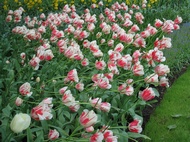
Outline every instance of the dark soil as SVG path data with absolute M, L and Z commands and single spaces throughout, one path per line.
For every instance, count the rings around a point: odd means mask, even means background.
M 143 123 L 142 128 L 144 129 L 146 124 L 149 120 L 150 119 L 150 115 L 154 112 L 155 109 L 161 102 L 167 89 L 168 88 L 164 87 L 158 86 L 157 89 L 160 95 L 161 96 L 154 98 L 158 101 L 156 103 L 152 104 L 150 105 L 152 106 L 146 106 L 143 110 L 142 112 L 143 116 Z M 173 76 L 169 77 L 169 82 L 170 86 L 174 83 L 176 79 L 182 75 L 187 70 L 187 66 L 185 66 L 180 70 L 182 71 L 178 72 Z

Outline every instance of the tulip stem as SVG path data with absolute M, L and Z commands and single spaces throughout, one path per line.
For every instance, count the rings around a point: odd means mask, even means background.
M 123 128 L 129 128 L 126 126 L 120 126 L 118 127 L 110 127 L 110 129 L 117 129 L 120 128 L 118 129 Z
M 38 104 L 40 103 L 34 102 L 23 100 L 25 102 L 32 104 Z

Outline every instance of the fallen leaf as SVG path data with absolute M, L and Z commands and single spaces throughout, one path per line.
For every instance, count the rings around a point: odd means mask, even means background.
M 172 118 L 177 118 L 182 116 L 182 114 L 175 114 L 170 116 L 174 117 Z
M 177 128 L 175 127 L 177 127 L 174 123 L 174 125 L 170 125 L 166 127 L 170 130 Z

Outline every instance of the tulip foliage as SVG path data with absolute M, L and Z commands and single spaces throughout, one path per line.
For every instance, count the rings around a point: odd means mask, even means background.
M 143 15 L 143 11 L 139 6 L 135 5 L 129 7 L 124 3 L 120 3 L 116 2 L 109 8 L 100 3 L 98 8 L 94 5 L 79 12 L 73 4 L 72 6 L 64 5 L 63 10 L 58 13 L 41 14 L 34 17 L 23 15 L 24 11 L 23 8 L 9 11 L 5 21 L 16 24 L 12 30 L 13 34 L 24 44 L 18 50 L 19 61 L 21 66 L 21 72 L 15 79 L 19 85 L 15 103 L 16 112 L 28 113 L 31 117 L 31 123 L 27 131 L 27 138 L 31 140 L 37 140 L 42 141 L 46 140 L 79 141 L 83 141 L 98 142 L 103 141 L 108 142 L 125 141 L 136 138 L 149 138 L 141 134 L 143 121 L 142 114 L 142 110 L 146 104 L 149 104 L 159 94 L 155 87 L 159 85 L 165 87 L 169 87 L 167 75 L 171 70 L 163 63 L 166 59 L 162 51 L 171 47 L 171 39 L 163 35 L 179 29 L 179 25 L 182 21 L 181 17 L 177 17 L 175 20 L 155 19 L 154 23 L 150 23 L 146 25 L 147 21 Z M 19 133 L 12 136 L 12 139 L 17 140 Z M 147 5 L 145 0 L 143 6 Z

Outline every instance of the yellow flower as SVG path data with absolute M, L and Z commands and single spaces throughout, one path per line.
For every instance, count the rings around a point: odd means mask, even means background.
M 129 5 L 130 5 L 130 1 L 128 0 L 126 0 L 126 4 Z
M 92 3 L 96 3 L 97 1 L 96 0 L 92 0 Z
M 55 3 L 54 6 L 57 7 L 58 7 L 58 3 Z
M 148 7 L 151 8 L 151 4 L 148 4 Z
M 3 8 L 4 10 L 8 10 L 8 6 L 6 5 L 4 5 Z
M 8 2 L 9 1 L 5 0 L 4 2 L 5 6 Z

